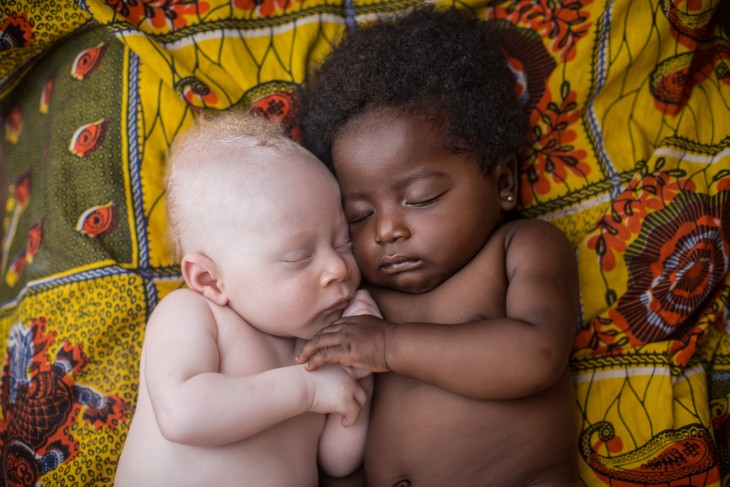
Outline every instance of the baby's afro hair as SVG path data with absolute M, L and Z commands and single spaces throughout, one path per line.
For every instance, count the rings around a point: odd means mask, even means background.
M 347 34 L 342 41 L 327 57 L 303 92 L 301 125 L 304 145 L 332 169 L 332 143 L 349 122 L 370 111 L 388 108 L 423 117 L 446 131 L 450 149 L 475 151 L 485 171 L 511 155 L 517 155 L 524 149 L 527 124 L 526 117 L 517 101 L 514 76 L 507 63 L 498 38 L 488 24 L 464 10 L 437 8 L 431 5 L 422 5 L 403 15 L 364 26 Z

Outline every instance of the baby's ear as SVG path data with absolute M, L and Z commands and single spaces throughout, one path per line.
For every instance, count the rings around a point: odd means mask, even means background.
M 501 207 L 505 211 L 513 210 L 517 206 L 518 190 L 518 180 L 516 159 L 513 155 L 508 157 L 492 168 L 492 177 L 496 184 L 499 195 Z
M 194 253 L 186 254 L 181 261 L 181 268 L 184 279 L 189 288 L 201 294 L 218 305 L 223 306 L 227 304 L 227 298 L 220 286 L 217 266 L 213 260 L 200 253 Z

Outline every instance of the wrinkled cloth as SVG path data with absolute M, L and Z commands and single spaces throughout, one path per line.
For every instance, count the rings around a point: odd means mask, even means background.
M 112 485 L 116 464 L 134 411 L 145 321 L 164 294 L 183 285 L 179 268 L 167 248 L 164 179 L 169 144 L 202 110 L 249 109 L 285 123 L 296 141 L 299 93 L 308 73 L 348 29 L 407 8 L 415 2 L 376 0 L 77 0 L 11 0 L 0 5 L 0 162 L 10 181 L 0 251 L 0 437 L 2 486 Z M 473 9 L 500 32 L 519 86 L 518 94 L 531 119 L 530 151 L 520 165 L 522 214 L 552 222 L 572 240 L 579 264 L 582 313 L 570 359 L 575 381 L 581 482 L 586 485 L 718 485 L 730 481 L 730 346 L 728 313 L 730 253 L 730 43 L 715 21 L 718 2 L 547 0 L 505 2 L 470 0 L 457 5 Z

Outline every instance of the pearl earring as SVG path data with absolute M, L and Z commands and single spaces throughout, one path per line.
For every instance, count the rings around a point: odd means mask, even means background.
M 514 198 L 512 195 L 507 195 L 506 200 L 509 202 L 513 202 Z

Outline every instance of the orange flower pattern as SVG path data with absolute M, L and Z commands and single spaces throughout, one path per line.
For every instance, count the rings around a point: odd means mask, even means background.
M 572 144 L 578 136 L 571 126 L 580 120 L 581 114 L 576 101 L 576 92 L 570 89 L 570 85 L 567 81 L 562 84 L 559 102 L 552 101 L 550 92 L 546 91 L 545 96 L 540 104 L 532 111 L 530 120 L 532 129 L 531 138 L 530 156 L 522 170 L 521 200 L 526 205 L 534 203 L 540 195 L 549 194 L 554 184 L 564 184 L 569 173 L 584 178 L 591 172 L 591 166 L 586 162 L 587 154 L 585 150 L 575 148 Z
M 588 20 L 588 13 L 582 9 L 593 0 L 522 0 L 514 2 L 509 2 L 488 12 L 488 18 L 509 20 L 513 24 L 527 27 L 550 40 L 550 50 L 558 55 L 562 61 L 571 61 L 575 56 L 576 43 L 589 33 L 591 24 Z
M 35 0 L 15 0 L 0 7 L 0 48 L 6 61 L 2 75 L 18 75 L 0 91 L 0 161 L 10 172 L 0 267 L 0 350 L 4 350 L 6 367 L 0 380 L 0 448 L 6 481 L 58 486 L 74 475 L 78 484 L 110 485 L 136 395 L 142 337 L 148 314 L 164 293 L 180 285 L 179 270 L 163 248 L 165 221 L 162 175 L 169 143 L 205 109 L 248 109 L 284 123 L 293 139 L 298 139 L 299 91 L 311 69 L 346 30 L 418 3 L 410 0 L 335 1 L 324 0 L 46 0 L 42 4 L 62 14 L 42 23 Z M 531 122 L 527 151 L 520 163 L 520 208 L 525 216 L 544 218 L 563 229 L 576 247 L 581 279 L 582 314 L 571 358 L 581 436 L 576 450 L 581 484 L 591 487 L 641 485 L 725 485 L 730 479 L 730 342 L 726 328 L 730 300 L 728 212 L 730 140 L 726 128 L 730 115 L 730 45 L 711 20 L 720 4 L 715 0 L 658 0 L 652 3 L 587 0 L 446 0 L 446 4 L 469 8 L 498 29 L 518 84 L 518 97 Z M 26 420 L 41 416 L 56 426 L 39 428 Z M 86 357 L 83 380 L 104 392 L 79 384 L 77 374 Z M 49 386 L 35 397 L 24 384 Z M 32 50 L 48 54 L 37 62 L 27 63 Z M 56 406 L 69 415 L 42 416 Z M 32 356 L 30 372 L 21 365 Z
M 29 19 L 27 13 L 22 12 L 13 12 L 10 16 L 3 20 L 0 26 L 0 51 L 14 47 L 24 47 L 32 45 L 34 41 L 34 34 L 33 30 L 35 23 L 33 19 Z
M 619 328 L 626 331 L 632 346 L 669 338 L 685 342 L 694 328 L 694 315 L 718 287 L 730 268 L 730 192 L 722 191 L 711 197 L 705 194 L 687 191 L 679 193 L 664 209 L 647 214 L 641 233 L 626 249 L 625 257 L 629 273 L 629 289 L 621 296 L 616 307 L 608 314 Z
M 210 10 L 210 4 L 204 1 L 192 0 L 105 0 L 106 4 L 131 23 L 136 26 L 147 24 L 157 31 L 174 30 L 179 30 L 199 21 L 199 17 Z
M 289 10 L 294 4 L 303 2 L 305 0 L 232 0 L 232 4 L 235 9 L 252 12 L 258 17 L 264 18 L 274 16 L 275 14 Z

